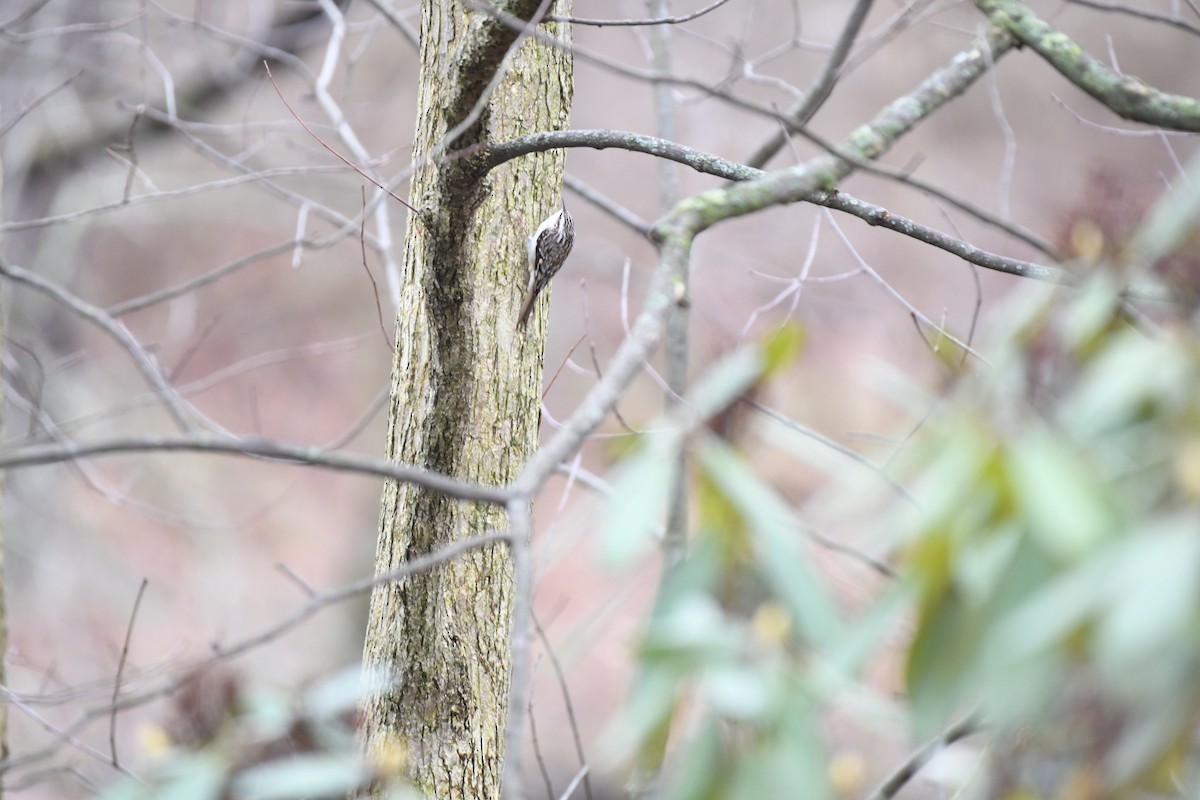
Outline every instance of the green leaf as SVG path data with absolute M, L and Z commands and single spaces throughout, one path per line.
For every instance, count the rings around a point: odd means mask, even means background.
M 624 762 L 634 756 L 653 735 L 659 732 L 671 717 L 684 675 L 675 664 L 645 664 L 637 676 L 631 697 L 624 711 L 600 737 L 600 761 Z
M 214 800 L 222 796 L 230 764 L 221 757 L 206 753 L 186 757 L 171 764 L 164 780 L 152 795 L 156 800 Z
M 1098 345 L 1105 341 L 1103 335 L 1118 317 L 1122 303 L 1121 290 L 1113 275 L 1107 271 L 1101 271 L 1091 277 L 1081 286 L 1078 294 L 1064 311 L 1063 328 L 1063 338 L 1075 353 L 1085 357 Z
M 607 504 L 607 520 L 598 544 L 602 563 L 610 569 L 625 569 L 648 553 L 657 542 L 651 532 L 661 526 L 661 514 L 673 480 L 676 461 L 670 440 L 675 441 L 677 437 L 661 434 L 649 435 L 641 451 L 625 460 L 618 468 L 611 498 Z
M 762 346 L 762 356 L 764 364 L 764 377 L 772 377 L 793 364 L 803 350 L 807 337 L 807 330 L 801 325 L 792 321 L 773 330 L 764 338 Z
M 844 633 L 826 653 L 826 657 L 836 673 L 846 676 L 854 676 L 862 669 L 894 626 L 896 616 L 911 602 L 913 593 L 910 587 L 898 584 L 889 590 L 885 590 L 866 611 L 861 617 L 848 624 Z
M 1061 576 L 1039 585 L 1031 585 L 1028 599 L 1017 606 L 1000 621 L 995 632 L 996 650 L 1014 660 L 1027 658 L 1060 645 L 1084 626 L 1103 602 L 1103 595 L 1099 590 L 1111 581 L 1114 561 L 1109 552 L 1094 553 L 1092 558 Z
M 1171 342 L 1147 339 L 1141 333 L 1126 331 L 1110 338 L 1106 347 L 1090 362 L 1071 393 L 1061 404 L 1057 418 L 1078 437 L 1085 439 L 1130 425 L 1165 403 L 1182 405 L 1192 398 L 1192 365 L 1186 351 Z
M 684 661 L 688 667 L 695 668 L 717 659 L 729 659 L 740 649 L 743 636 L 727 619 L 723 611 L 708 594 L 694 593 L 681 598 L 658 613 L 652 621 L 641 649 L 644 659 L 670 658 Z
M 837 642 L 841 627 L 833 602 L 809 569 L 802 545 L 804 537 L 790 507 L 764 480 L 752 471 L 733 449 L 713 437 L 706 437 L 699 440 L 696 449 L 697 462 L 710 479 L 739 511 L 751 529 L 756 567 L 777 595 L 788 607 L 808 641 L 822 650 Z
M 742 348 L 724 357 L 711 367 L 695 382 L 687 398 L 690 409 L 701 419 L 707 419 L 721 412 L 744 393 L 762 377 L 765 365 L 762 355 L 756 348 Z
M 1159 669 L 1171 670 L 1174 655 L 1180 653 L 1181 645 L 1191 638 L 1200 601 L 1200 526 L 1194 518 L 1186 517 L 1161 525 L 1158 530 L 1146 531 L 1127 543 L 1105 591 L 1109 609 L 1096 629 L 1096 655 L 1099 665 L 1125 684 L 1126 690 L 1136 693 L 1147 681 L 1160 676 Z
M 1068 561 L 1082 557 L 1113 534 L 1117 516 L 1108 503 L 1109 490 L 1097 480 L 1090 464 L 1061 439 L 1042 430 L 1025 437 L 1009 450 L 1007 460 L 1008 474 L 1018 512 L 1028 520 L 1030 533 L 1046 551 Z
M 671 800 L 715 800 L 726 796 L 725 783 L 727 778 L 725 752 L 720 723 L 710 718 L 703 723 L 701 729 L 681 752 L 677 768 L 671 772 L 679 777 L 667 795 Z
M 245 699 L 246 707 L 239 721 L 240 725 L 260 741 L 270 741 L 286 736 L 295 722 L 297 713 L 293 703 L 293 697 L 288 693 L 278 689 L 260 688 L 248 694 Z
M 359 707 L 362 701 L 392 687 L 395 682 L 382 670 L 375 670 L 368 674 L 357 664 L 337 671 L 319 681 L 307 690 L 304 697 L 305 715 L 311 718 L 330 719 L 355 710 Z
M 826 767 L 826 749 L 817 732 L 815 709 L 803 699 L 793 695 L 793 700 L 779 709 L 779 722 L 770 735 L 759 739 L 747 747 L 749 752 L 740 753 L 734 758 L 730 789 L 726 795 L 729 800 L 761 800 L 767 798 L 800 797 L 813 800 L 822 800 L 831 796 Z
M 943 727 L 945 722 L 964 701 L 965 687 L 983 639 L 978 616 L 965 607 L 953 593 L 947 593 L 937 602 L 922 610 L 915 638 L 908 651 L 905 672 L 906 684 L 913 707 L 914 725 L 923 737 Z
M 1175 182 L 1171 189 L 1161 196 L 1147 215 L 1126 249 L 1126 259 L 1146 270 L 1161 258 L 1174 252 L 1188 236 L 1196 232 L 1200 219 L 1200 153 L 1196 153 L 1191 159 L 1187 168 L 1187 175 Z
M 708 670 L 702 678 L 701 686 L 713 712 L 723 717 L 735 720 L 754 721 L 762 719 L 777 707 L 778 693 L 778 679 L 767 668 L 732 664 Z
M 356 752 L 340 754 L 311 754 L 267 762 L 250 768 L 238 775 L 233 782 L 233 795 L 240 800 L 296 800 L 342 796 L 362 786 L 369 777 L 369 772 L 360 755 Z
M 1021 533 L 1011 525 L 995 531 L 988 531 L 987 537 L 978 537 L 967 546 L 960 548 L 953 563 L 947 564 L 947 569 L 953 571 L 953 577 L 956 587 L 962 592 L 964 601 L 974 605 L 984 605 L 990 602 L 998 586 L 1004 578 L 1021 543 Z
M 995 434 L 973 419 L 951 419 L 927 440 L 922 451 L 930 459 L 922 467 L 913 489 L 918 504 L 905 510 L 907 518 L 903 527 L 911 539 L 927 538 L 931 530 L 944 529 L 955 541 L 975 533 L 977 526 L 984 524 L 994 516 L 1001 487 L 994 468 L 999 447 Z

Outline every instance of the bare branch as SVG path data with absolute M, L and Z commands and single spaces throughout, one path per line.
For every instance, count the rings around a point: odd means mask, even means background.
M 532 689 L 532 662 L 530 656 L 533 617 L 534 573 L 530 548 L 532 525 L 528 498 L 518 495 L 508 501 L 509 545 L 513 569 L 513 607 L 510 638 L 511 658 L 511 671 L 503 769 L 501 787 L 503 800 L 522 800 L 521 775 L 524 711 L 528 707 Z
M 787 112 L 786 119 L 792 126 L 803 127 L 809 122 L 831 94 L 843 65 L 872 5 L 872 0 L 857 0 L 821 73 L 805 97 Z M 745 163 L 749 166 L 761 169 L 781 149 L 786 141 L 786 129 L 777 132 L 755 150 Z
M 598 19 L 551 15 L 546 18 L 551 21 L 562 22 L 588 26 L 607 27 L 622 27 L 675 25 L 690 21 L 705 15 L 725 5 L 730 0 L 716 0 L 708 5 L 696 11 L 687 14 L 671 16 L 662 16 L 646 19 Z
M 511 490 L 466 483 L 428 470 L 370 457 L 330 451 L 314 446 L 290 445 L 262 438 L 222 438 L 194 435 L 195 436 L 117 438 L 90 443 L 70 443 L 27 447 L 0 454 L 0 470 L 66 462 L 82 458 L 133 453 L 162 452 L 198 452 L 262 458 L 313 466 L 336 471 L 376 476 L 413 484 L 459 499 L 501 505 L 510 501 L 514 494 Z
M 416 49 L 419 45 L 419 32 L 391 8 L 381 0 L 367 0 L 368 3 L 383 15 L 396 30 Z
M 1184 20 L 1125 4 L 1102 2 L 1098 0 L 1067 0 L 1067 2 L 1106 12 L 1112 12 L 1124 14 L 1140 19 L 1167 25 L 1183 30 L 1194 35 L 1200 35 L 1200 28 Z
M 950 745 L 982 729 L 981 719 L 972 714 L 950 727 L 939 736 L 922 747 L 917 751 L 868 796 L 868 800 L 890 800 L 935 756 Z
M 654 137 L 618 131 L 592 130 L 576 130 L 530 134 L 497 145 L 488 150 L 485 157 L 491 167 L 521 155 L 559 147 L 619 148 L 652 155 L 686 165 L 699 172 L 737 181 L 751 181 L 764 177 L 768 173 L 678 144 Z M 800 199 L 859 217 L 870 225 L 884 227 L 942 249 L 978 266 L 1023 277 L 1053 282 L 1070 283 L 1074 277 L 1060 268 L 998 255 L 930 228 L 908 218 L 839 191 L 814 191 Z M 920 188 L 944 196 L 933 187 L 916 184 Z M 1131 293 L 1139 297 L 1152 290 L 1135 289 Z M 1151 296 L 1161 299 L 1161 292 L 1151 292 Z M 980 211 L 989 221 L 998 220 Z M 978 211 L 972 207 L 963 210 Z
M 680 402 L 688 387 L 690 303 L 687 299 L 690 292 L 690 275 L 685 271 L 680 277 L 678 289 L 683 298 L 668 319 L 664 340 L 664 377 L 669 390 L 666 394 L 666 405 L 668 410 Z M 686 557 L 688 519 L 687 454 L 682 447 L 676 456 L 677 460 L 668 499 L 666 529 L 662 542 L 663 566 L 660 576 L 660 587 L 665 587 L 675 569 Z M 657 133 L 664 140 L 674 140 L 676 127 L 672 105 L 673 92 L 667 83 L 657 82 L 653 85 Z M 659 160 L 659 214 L 667 214 L 679 201 L 679 184 L 676 167 L 665 160 Z M 667 28 L 654 27 L 648 32 L 655 70 L 661 74 L 667 74 L 673 69 Z M 647 0 L 652 13 L 663 15 L 668 9 L 666 0 Z
M 828 192 L 816 192 L 807 199 L 815 204 L 855 216 L 872 226 L 883 227 L 918 240 L 953 254 L 972 264 L 992 270 L 1022 277 L 1055 283 L 1071 284 L 1077 279 L 1069 272 L 1058 267 L 1006 257 L 987 251 L 968 242 L 945 234 L 881 207 L 866 202 L 840 191 Z
M 567 172 L 563 177 L 564 185 L 626 227 L 643 236 L 649 236 L 650 224 L 636 214 Z
M 144 577 L 140 584 L 130 616 L 114 682 L 112 698 L 113 712 L 110 718 L 109 739 L 112 766 L 116 769 L 120 769 L 116 740 L 117 715 L 116 704 L 119 698 L 123 674 L 127 660 L 134 627 L 142 600 L 149 581 Z
M 319 243 L 307 240 L 289 240 L 263 249 L 225 264 L 197 277 L 176 285 L 157 290 L 142 296 L 111 305 L 106 311 L 111 317 L 116 318 L 190 293 L 255 263 L 287 252 L 301 246 L 312 248 L 318 247 Z
M 793 431 L 812 439 L 829 448 L 866 467 L 877 475 L 902 497 L 915 506 L 916 500 L 906 488 L 882 466 L 871 461 L 856 451 L 837 442 L 812 429 L 802 425 L 779 412 L 770 408 L 755 400 L 743 398 L 743 402 L 747 403 L 753 409 Z M 894 576 L 895 572 L 888 568 L 888 572 Z
M 24 104 L 19 112 L 0 128 L 0 139 L 4 138 L 18 123 L 39 106 L 75 81 L 84 74 L 84 70 L 79 70 L 33 100 Z
M 123 325 L 101 309 L 68 292 L 61 287 L 21 267 L 0 262 L 0 275 L 27 286 L 51 298 L 75 314 L 91 322 L 119 344 L 130 356 L 136 367 L 151 387 L 157 390 L 170 415 L 184 432 L 194 430 L 194 422 L 198 417 L 197 412 L 178 393 L 170 384 L 156 363 L 141 345 Z
M 581 774 L 587 800 L 593 800 L 591 785 L 588 776 L 589 764 L 584 752 L 581 734 L 564 671 L 547 635 L 536 615 L 533 620 L 536 631 L 549 659 L 563 698 L 564 705 L 577 756 L 580 762 Z M 563 794 L 569 794 L 569 789 Z
M 284 96 L 271 72 L 269 64 L 264 61 L 263 66 L 279 98 L 296 121 L 325 149 L 353 170 L 371 182 L 378 188 L 403 205 L 419 217 L 419 213 L 414 207 L 394 193 L 375 178 L 370 175 L 361 167 L 353 163 L 321 138 L 293 109 Z M 345 140 L 352 142 L 357 146 L 353 148 L 366 161 L 366 153 L 352 133 L 339 111 L 333 111 L 334 123 Z M 328 98 L 327 91 L 321 90 L 318 95 Z

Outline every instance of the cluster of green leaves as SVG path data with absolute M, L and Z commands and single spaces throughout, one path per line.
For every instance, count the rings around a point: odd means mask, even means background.
M 917 439 L 908 468 L 919 502 L 901 526 L 905 575 L 916 593 L 916 631 L 907 655 L 907 678 L 914 718 L 927 731 L 964 708 L 979 707 L 996 734 L 992 789 L 1027 796 L 1143 796 L 1144 791 L 1179 793 L 1195 782 L 1195 727 L 1200 705 L 1200 475 L 1200 317 L 1192 305 L 1158 305 L 1147 318 L 1124 298 L 1127 285 L 1148 296 L 1186 298 L 1199 265 L 1193 255 L 1200 209 L 1200 156 L 1195 156 L 1185 176 L 1159 199 L 1127 241 L 1114 243 L 1111 260 L 1074 293 L 1028 287 L 1016 296 L 997 341 L 995 363 L 961 383 Z M 1153 283 L 1150 265 L 1169 263 L 1177 271 L 1174 289 Z
M 1022 294 L 1024 309 L 997 364 L 960 389 L 924 432 L 910 462 L 918 503 L 905 520 L 904 567 L 917 593 L 916 633 L 907 656 L 907 681 L 916 721 L 928 731 L 965 708 L 978 707 L 998 732 L 1022 726 L 1064 765 L 1057 780 L 1024 787 L 1042 796 L 1084 771 L 1107 792 L 1163 783 L 1164 776 L 1180 780 L 1178 758 L 1188 747 L 1200 700 L 1200 461 L 1200 335 L 1192 321 L 1177 320 L 1152 331 L 1131 322 L 1115 283 L 1100 275 L 1068 302 Z
M 810 563 L 806 533 L 792 505 L 756 471 L 739 449 L 707 429 L 702 423 L 740 403 L 757 387 L 794 362 L 804 338 L 798 328 L 784 328 L 761 345 L 740 350 L 714 367 L 696 386 L 684 409 L 666 416 L 619 467 L 612 512 L 603 542 L 607 562 L 620 568 L 646 555 L 677 463 L 672 454 L 686 444 L 692 456 L 697 510 L 688 555 L 667 577 L 639 650 L 640 673 L 627 709 L 607 735 L 608 753 L 644 764 L 657 759 L 668 736 L 673 737 L 664 793 L 673 799 L 790 797 L 801 786 L 805 797 L 832 797 L 821 727 L 822 710 L 851 692 L 872 713 L 888 713 L 888 704 L 851 685 L 896 605 L 882 603 L 874 615 L 850 627 Z
M 368 682 L 356 665 L 333 675 L 296 694 L 262 689 L 247 693 L 227 710 L 208 741 L 178 747 L 164 740 L 161 747 L 153 743 L 165 735 L 150 736 L 151 766 L 141 778 L 117 782 L 101 795 L 101 800 L 220 800 L 227 797 L 248 800 L 313 800 L 317 798 L 344 798 L 366 786 L 390 785 L 385 796 L 397 800 L 414 800 L 418 797 L 404 781 L 390 779 L 403 771 L 403 763 L 391 765 L 368 762 L 356 737 L 353 719 Z
M 909 492 L 876 515 L 880 543 L 888 542 L 899 579 L 851 623 L 815 570 L 796 511 L 738 450 L 699 424 L 769 378 L 796 349 L 770 345 L 743 350 L 717 365 L 696 388 L 689 413 L 666 418 L 621 465 L 604 552 L 611 564 L 624 565 L 646 556 L 680 447 L 688 446 L 694 470 L 694 523 L 688 556 L 669 576 L 645 631 L 633 695 L 608 740 L 631 764 L 670 743 L 665 794 L 678 799 L 788 796 L 803 785 L 805 797 L 831 797 L 829 750 L 822 741 L 824 713 L 833 706 L 893 724 L 904 709 L 917 736 L 933 735 L 964 714 L 978 712 L 995 738 L 990 786 L 1032 797 L 1057 796 L 1073 786 L 1110 794 L 1177 788 L 1189 779 L 1185 767 L 1200 706 L 1200 403 L 1200 330 L 1176 308 L 1151 325 L 1132 317 L 1115 279 L 1099 275 L 1075 293 L 1036 286 L 1018 296 L 985 366 L 958 371 L 948 392 L 895 459 L 895 472 Z M 904 648 L 906 709 L 872 692 L 859 675 L 899 620 L 913 629 Z

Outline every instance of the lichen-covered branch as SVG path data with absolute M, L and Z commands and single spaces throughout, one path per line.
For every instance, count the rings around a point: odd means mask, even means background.
M 975 0 L 975 4 L 993 24 L 1012 34 L 1024 45 L 1030 47 L 1067 79 L 1122 118 L 1177 131 L 1200 132 L 1200 99 L 1166 93 L 1148 85 L 1136 77 L 1115 72 L 1087 54 L 1077 42 L 1038 17 L 1027 6 L 1015 0 Z

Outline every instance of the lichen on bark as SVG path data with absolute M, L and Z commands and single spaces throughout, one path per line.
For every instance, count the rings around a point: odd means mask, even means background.
M 513 479 L 537 444 L 545 311 L 519 332 L 514 323 L 526 279 L 525 237 L 559 202 L 563 153 L 532 154 L 487 172 L 471 154 L 484 144 L 535 131 L 564 128 L 572 97 L 570 53 L 526 38 L 512 55 L 505 75 L 477 119 L 447 146 L 444 135 L 466 117 L 518 36 L 501 22 L 456 3 L 422 2 L 421 71 L 411 199 L 422 214 L 409 220 L 392 377 L 388 438 L 388 457 L 482 484 L 502 487 Z M 437 798 L 494 798 L 499 796 L 509 675 L 509 622 L 512 606 L 512 572 L 506 548 L 498 545 L 470 553 L 428 573 L 381 586 L 373 593 L 364 652 L 365 670 L 389 676 L 391 688 L 364 702 L 364 735 L 369 752 L 390 764 L 403 752 L 412 779 L 427 796 Z M 413 486 L 387 483 L 382 500 L 376 570 L 387 571 L 456 540 L 506 527 L 503 508 L 453 500 Z M 530 17 L 538 3 L 513 3 L 509 13 Z M 569 32 L 551 24 L 540 27 L 562 38 Z

